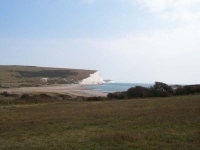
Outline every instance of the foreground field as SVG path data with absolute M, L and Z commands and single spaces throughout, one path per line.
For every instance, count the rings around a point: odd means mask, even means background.
M 193 150 L 199 149 L 200 144 L 200 94 L 180 97 L 141 99 L 118 101 L 90 102 L 72 102 L 68 101 L 63 103 L 52 103 L 25 105 L 14 105 L 8 106 L 0 105 L 0 149 L 63 149 L 92 150 L 97 149 L 101 150 L 128 149 L 178 149 L 182 150 L 195 149 Z

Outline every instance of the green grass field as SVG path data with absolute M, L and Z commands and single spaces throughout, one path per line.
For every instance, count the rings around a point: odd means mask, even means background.
M 9 149 L 41 149 L 56 150 L 54 149 L 79 150 L 118 150 L 126 150 L 130 149 L 145 150 L 155 149 L 159 150 L 163 149 L 186 150 L 197 150 L 200 146 L 200 94 L 194 95 L 165 98 L 154 98 L 111 101 L 93 102 L 76 102 L 70 101 L 53 103 L 18 105 L 0 105 L 0 150 Z

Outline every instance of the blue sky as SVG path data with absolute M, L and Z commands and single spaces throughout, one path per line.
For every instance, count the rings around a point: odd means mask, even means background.
M 196 83 L 200 84 L 200 72 L 198 68 L 200 68 L 200 1 L 198 0 L 101 0 L 14 0 L 0 0 L 0 64 L 5 65 L 30 65 L 71 68 L 92 69 L 99 70 L 104 79 L 112 79 L 120 82 L 151 83 L 156 81 L 160 81 L 168 83 L 192 84 Z
M 151 15 L 144 11 L 141 11 L 137 5 L 132 5 L 119 1 L 110 0 L 106 1 L 96 1 L 92 4 L 79 0 L 70 1 L 68 0 L 28 0 L 19 0 L 15 1 L 9 0 L 1 0 L 2 3 L 0 7 L 1 12 L 2 32 L 1 31 L 2 37 L 15 38 L 13 39 L 26 38 L 32 39 L 61 38 L 66 38 L 68 39 L 84 37 L 93 38 L 105 38 L 121 36 L 125 33 L 130 32 L 138 32 L 143 30 L 147 30 L 154 27 L 157 23 L 156 19 Z M 152 26 L 145 25 L 151 22 Z

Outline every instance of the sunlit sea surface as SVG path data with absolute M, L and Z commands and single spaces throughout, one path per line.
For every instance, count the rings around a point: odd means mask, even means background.
M 88 85 L 83 87 L 86 87 L 88 89 L 95 90 L 107 93 L 111 93 L 119 91 L 125 91 L 132 87 L 139 86 L 145 87 L 149 87 L 153 85 L 153 82 L 152 84 L 148 83 L 104 83 L 106 84 L 98 85 Z

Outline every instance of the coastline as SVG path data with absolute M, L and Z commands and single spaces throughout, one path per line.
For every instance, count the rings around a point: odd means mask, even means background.
M 97 96 L 106 97 L 107 95 L 107 93 L 105 93 L 98 91 L 88 89 L 83 86 L 85 85 L 77 84 L 71 84 L 67 85 L 68 84 L 64 85 L 51 86 L 41 87 L 30 87 L 12 88 L 0 89 L 0 92 L 4 92 L 4 91 L 15 94 L 21 94 L 35 92 L 39 92 L 41 93 L 46 92 L 53 93 L 66 94 L 72 96 L 79 96 L 90 97 Z

